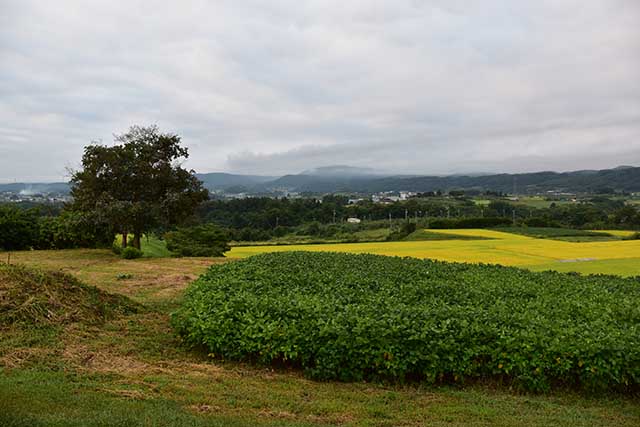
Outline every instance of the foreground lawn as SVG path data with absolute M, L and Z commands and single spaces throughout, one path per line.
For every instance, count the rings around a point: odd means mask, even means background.
M 298 250 L 311 251 L 329 251 L 429 258 L 457 262 L 490 263 L 527 268 L 538 271 L 549 270 L 612 274 L 627 276 L 640 275 L 640 240 L 625 240 L 573 242 L 537 238 L 492 230 L 473 229 L 427 230 L 431 234 L 442 233 L 459 239 L 411 241 L 338 244 L 276 246 L 253 246 L 233 247 L 227 256 L 241 258 L 261 253 Z M 615 262 L 604 262 L 609 260 L 618 260 Z
M 204 353 L 183 348 L 169 326 L 169 314 L 179 306 L 185 286 L 213 263 L 227 261 L 223 259 L 159 259 L 147 258 L 131 261 L 121 260 L 108 251 L 76 250 L 22 252 L 13 254 L 12 259 L 30 265 L 64 270 L 101 289 L 125 295 L 144 306 L 140 312 L 121 316 L 100 325 L 70 324 L 53 337 L 38 335 L 37 330 L 27 334 L 12 329 L 0 331 L 0 425 L 5 426 L 143 426 L 295 426 L 328 425 L 363 426 L 462 426 L 471 425 L 514 426 L 636 426 L 640 424 L 640 402 L 637 396 L 604 395 L 588 396 L 566 391 L 543 395 L 518 394 L 496 384 L 473 384 L 463 388 L 359 383 L 317 382 L 306 379 L 298 372 L 213 360 Z

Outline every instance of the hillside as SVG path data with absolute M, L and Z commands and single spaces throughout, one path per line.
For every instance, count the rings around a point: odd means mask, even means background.
M 631 192 L 640 191 L 640 167 L 625 167 L 596 171 L 554 172 L 549 171 L 532 173 L 481 175 L 424 176 L 358 177 L 341 177 L 302 175 L 289 175 L 264 184 L 260 187 L 269 188 L 285 188 L 296 191 L 323 192 L 351 191 L 358 192 L 409 191 L 421 192 L 456 189 L 490 191 L 512 192 L 515 184 L 517 193 L 536 193 L 548 191 L 581 192 L 591 192 L 606 189 Z

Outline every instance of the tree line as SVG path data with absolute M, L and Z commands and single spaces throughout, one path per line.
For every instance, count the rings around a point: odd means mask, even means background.
M 109 146 L 97 143 L 89 144 L 84 150 L 81 169 L 73 173 L 71 180 L 73 201 L 60 210 L 51 207 L 22 209 L 15 206 L 0 207 L 0 249 L 13 250 L 30 248 L 41 249 L 111 246 L 117 234 L 121 236 L 121 248 L 131 246 L 140 250 L 142 237 L 146 232 L 169 236 L 177 253 L 207 253 L 206 247 L 216 247 L 215 253 L 228 249 L 227 239 L 247 241 L 265 240 L 294 231 L 318 236 L 345 232 L 346 218 L 356 217 L 364 222 L 358 228 L 385 227 L 384 221 L 401 221 L 441 228 L 472 227 L 487 227 L 512 223 L 536 227 L 607 228 L 640 229 L 640 213 L 637 208 L 621 201 L 605 197 L 595 197 L 580 203 L 537 208 L 519 204 L 496 197 L 486 206 L 479 205 L 462 193 L 451 193 L 445 196 L 435 193 L 407 200 L 384 204 L 365 200 L 349 203 L 349 197 L 341 195 L 327 195 L 321 198 L 252 198 L 233 200 L 210 200 L 208 193 L 192 171 L 181 167 L 189 155 L 179 135 L 161 132 L 157 126 L 133 126 L 126 133 L 115 136 L 115 144 Z M 210 223 L 228 230 L 227 234 Z

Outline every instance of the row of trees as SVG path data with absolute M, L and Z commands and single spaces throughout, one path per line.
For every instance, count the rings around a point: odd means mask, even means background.
M 23 209 L 13 206 L 0 206 L 0 249 L 7 250 L 42 249 L 64 249 L 82 247 L 106 247 L 111 245 L 113 241 L 113 234 L 106 224 L 97 223 L 82 213 L 78 212 L 65 211 L 56 216 L 42 216 L 39 209 Z
M 413 219 L 418 218 L 423 222 L 429 219 L 494 218 L 516 219 L 518 223 L 531 223 L 537 226 L 550 226 L 580 228 L 586 227 L 601 228 L 640 228 L 640 212 L 635 208 L 619 200 L 600 198 L 583 203 L 563 205 L 552 205 L 548 208 L 536 208 L 502 200 L 494 200 L 487 206 L 480 206 L 469 199 L 416 199 L 388 204 L 380 204 L 367 201 L 348 206 L 348 198 L 339 196 L 326 196 L 322 199 L 291 199 L 252 198 L 226 201 L 214 200 L 203 203 L 198 210 L 199 221 L 216 223 L 234 230 L 243 230 L 243 234 L 249 234 L 251 230 L 268 232 L 286 227 L 295 227 L 314 222 L 325 224 L 340 223 L 350 216 L 370 221 L 381 221 L 390 219 Z

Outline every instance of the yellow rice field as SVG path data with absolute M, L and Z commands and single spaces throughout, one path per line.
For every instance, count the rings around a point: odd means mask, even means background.
M 437 230 L 443 233 L 468 236 L 490 238 L 483 240 L 451 240 L 326 244 L 234 247 L 227 256 L 241 258 L 261 253 L 270 252 L 299 250 L 310 251 L 330 251 L 416 257 L 458 262 L 489 263 L 523 267 L 535 270 L 573 271 L 587 273 L 617 274 L 627 276 L 640 275 L 640 240 L 583 242 L 570 242 L 546 239 L 541 239 L 497 231 L 480 229 L 454 230 Z

